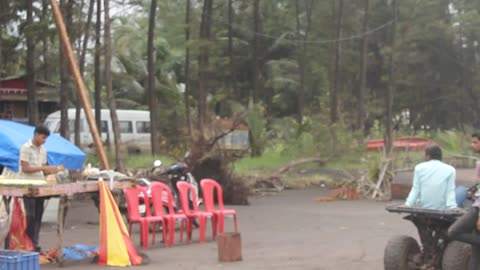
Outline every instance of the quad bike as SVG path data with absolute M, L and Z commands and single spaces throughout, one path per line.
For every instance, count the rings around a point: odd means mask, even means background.
M 449 240 L 447 236 L 448 229 L 462 213 L 461 211 L 447 210 L 434 210 L 428 209 L 397 206 L 389 206 L 385 209 L 392 213 L 408 214 L 403 218 L 410 221 L 417 227 L 420 241 L 420 246 L 414 237 L 402 235 L 391 238 L 387 244 L 384 253 L 384 270 L 468 270 L 471 253 L 471 246 L 465 243 Z

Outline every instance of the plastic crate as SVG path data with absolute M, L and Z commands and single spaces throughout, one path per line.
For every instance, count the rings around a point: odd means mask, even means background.
M 28 252 L 8 250 L 0 250 L 0 270 L 39 270 L 39 254 L 35 252 Z

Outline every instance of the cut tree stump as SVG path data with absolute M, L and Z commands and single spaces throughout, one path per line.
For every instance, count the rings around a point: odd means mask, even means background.
M 233 262 L 242 260 L 241 242 L 241 238 L 240 233 L 224 233 L 217 236 L 218 258 L 220 262 Z

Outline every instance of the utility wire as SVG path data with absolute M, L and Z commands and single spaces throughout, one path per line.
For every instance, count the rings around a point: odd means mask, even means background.
M 368 35 L 370 35 L 383 29 L 390 25 L 395 21 L 391 20 L 387 22 L 374 28 L 362 33 L 358 33 L 354 35 L 346 37 L 343 37 L 339 39 L 321 40 L 312 40 L 308 41 L 291 39 L 286 39 L 290 42 L 299 42 L 311 44 L 322 44 L 333 43 L 337 42 L 348 41 L 362 38 Z M 237 28 L 239 29 L 250 33 L 259 36 L 271 39 L 275 39 L 276 40 L 281 38 L 285 35 L 278 36 L 274 36 L 262 33 L 252 31 L 248 29 L 242 28 Z

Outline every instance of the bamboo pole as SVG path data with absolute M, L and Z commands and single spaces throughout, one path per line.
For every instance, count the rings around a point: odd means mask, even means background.
M 101 138 L 98 131 L 92 111 L 88 96 L 87 90 L 81 75 L 77 61 L 73 53 L 73 51 L 66 29 L 60 9 L 56 0 L 50 0 L 50 2 L 54 16 L 62 47 L 68 62 L 76 87 L 78 95 L 82 103 L 87 122 L 89 126 L 93 139 L 95 147 L 95 150 L 100 160 L 101 166 L 105 169 L 110 169 L 108 161 Z

